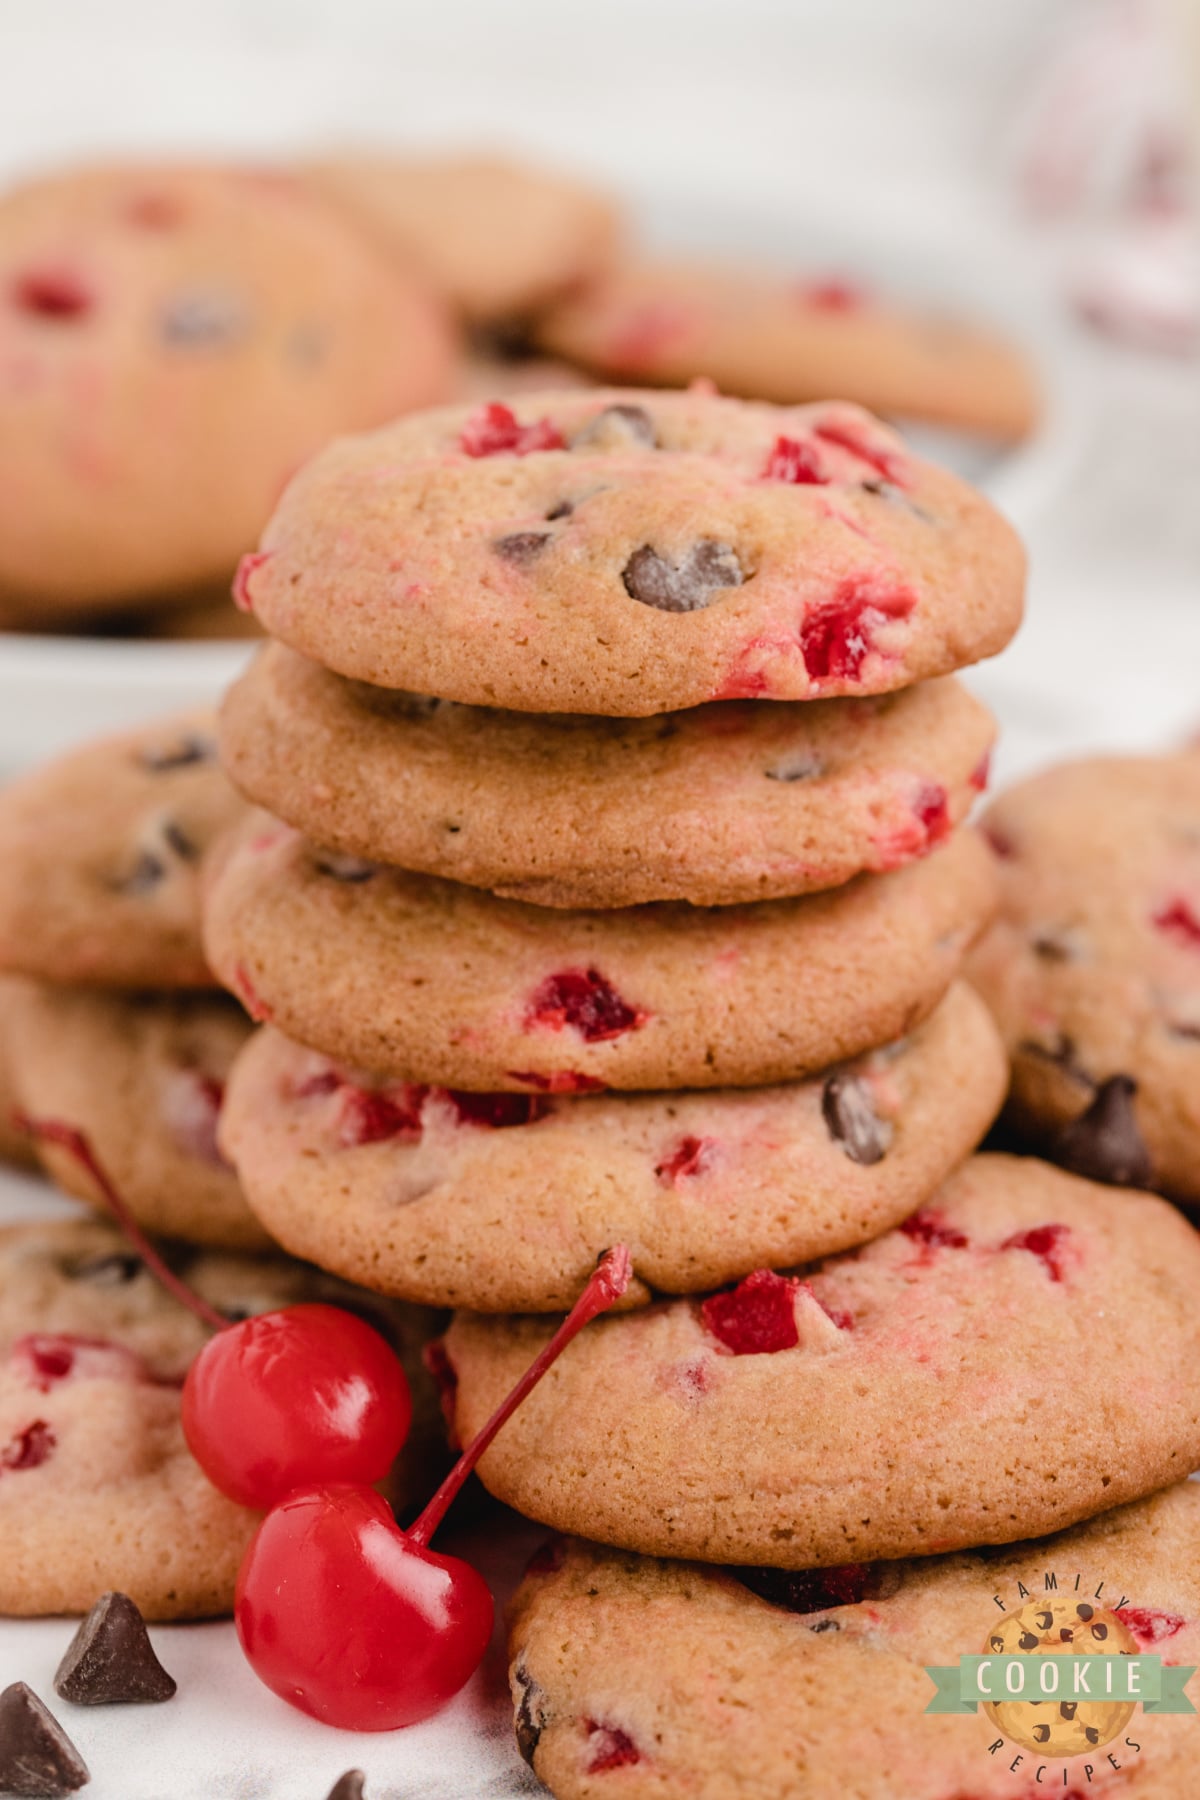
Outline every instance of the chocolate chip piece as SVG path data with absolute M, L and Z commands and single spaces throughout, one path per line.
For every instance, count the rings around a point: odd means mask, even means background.
M 1080 1603 L 1076 1605 L 1076 1610 L 1078 1617 L 1086 1622 L 1092 1618 L 1094 1614 L 1094 1609 L 1090 1604 L 1084 1603 Z
M 162 827 L 162 839 L 182 861 L 195 861 L 199 854 L 198 849 L 180 825 L 174 820 L 167 820 Z
M 1060 1715 L 1065 1719 L 1069 1721 L 1075 1718 L 1078 1702 L 1063 1702 L 1059 1704 Z
M 1098 1641 L 1106 1640 L 1108 1635 L 1108 1626 L 1102 1622 L 1091 1625 L 1091 1636 Z
M 1040 1723 L 1034 1726 L 1032 1734 L 1037 1742 L 1041 1743 L 1045 1743 L 1049 1740 L 1051 1729 L 1049 1725 L 1044 1723 Z
M 1099 1739 L 1099 1731 L 1096 1727 L 1084 1726 L 1084 1732 L 1085 1738 L 1089 1744 L 1094 1745 L 1098 1743 Z
M 1068 1627 L 1061 1627 L 1059 1633 L 1060 1642 L 1074 1642 L 1074 1633 L 1072 1628 Z
M 809 1626 L 810 1631 L 816 1634 L 822 1634 L 831 1631 L 840 1631 L 841 1627 L 837 1620 L 830 1618 L 825 1618 L 816 1621 Z
M 574 509 L 574 504 L 568 500 L 561 500 L 544 515 L 547 522 L 554 522 L 572 516 Z
M 1023 1632 L 1018 1641 L 1018 1646 L 1020 1650 L 1027 1652 L 1036 1648 L 1040 1639 L 1035 1634 L 1028 1632 Z
M 543 1704 L 544 1694 L 538 1683 L 532 1678 L 524 1664 L 519 1661 L 512 1670 L 513 1679 L 521 1691 L 514 1717 L 514 1729 L 517 1745 L 522 1758 L 532 1769 L 534 1758 L 546 1720 Z
M 622 578 L 627 593 L 636 601 L 671 613 L 684 613 L 700 610 L 712 603 L 721 591 L 740 586 L 746 578 L 736 552 L 728 545 L 712 539 L 701 539 L 680 563 L 673 565 L 647 544 L 634 551 L 623 571 Z
M 158 746 L 149 746 L 142 750 L 138 759 L 142 766 L 152 773 L 162 773 L 184 767 L 213 762 L 216 757 L 216 745 L 212 739 L 195 734 L 189 734 L 173 742 Z
M 880 1119 L 875 1111 L 869 1088 L 860 1078 L 841 1072 L 835 1072 L 825 1081 L 822 1098 L 822 1111 L 827 1128 L 834 1140 L 840 1143 L 849 1159 L 861 1165 L 872 1165 L 882 1160 L 891 1144 L 892 1130 L 890 1122 Z
M 820 756 L 810 751 L 799 751 L 783 759 L 773 767 L 765 770 L 766 778 L 786 783 L 816 779 L 824 773 L 824 763 Z
M 1053 1626 L 1053 1614 L 1047 1610 L 1035 1615 L 1035 1622 L 1041 1631 L 1047 1631 Z
M 1067 927 L 1058 928 L 1047 927 L 1039 930 L 1032 939 L 1033 952 L 1043 961 L 1061 963 L 1079 960 L 1082 954 L 1082 943 L 1079 933 Z
M 359 858 L 331 852 L 314 854 L 314 864 L 319 872 L 345 884 L 360 884 L 372 878 L 378 871 L 378 865 Z
M 246 323 L 244 309 L 231 296 L 213 291 L 201 291 L 183 295 L 173 300 L 162 316 L 162 336 L 169 344 L 186 347 L 198 347 L 228 342 L 240 333 Z
M 162 1666 L 153 1650 L 141 1612 L 129 1597 L 116 1591 L 100 1596 L 78 1628 L 59 1665 L 54 1680 L 55 1692 L 77 1705 L 99 1705 L 161 1702 L 173 1697 L 177 1684 Z
M 68 1271 L 72 1279 L 85 1281 L 102 1288 L 112 1288 L 125 1285 L 137 1278 L 143 1267 L 141 1259 L 130 1253 L 113 1252 L 109 1254 L 92 1258 L 76 1265 Z
M 1051 1063 L 1061 1070 L 1063 1074 L 1092 1091 L 1096 1089 L 1096 1083 L 1077 1059 L 1077 1047 L 1073 1038 L 1064 1033 L 1059 1033 L 1052 1044 L 1046 1045 L 1031 1039 L 1020 1040 L 1017 1046 L 1018 1053 Z
M 494 541 L 494 549 L 504 560 L 517 564 L 525 564 L 535 559 L 551 540 L 552 534 L 534 531 L 511 533 Z
M 114 883 L 115 890 L 133 896 L 141 896 L 152 892 L 166 875 L 166 864 L 162 857 L 149 850 L 142 850 L 138 854 L 129 873 Z
M 362 1771 L 351 1768 L 338 1778 L 328 1795 L 326 1800 L 364 1800 L 365 1792 L 365 1777 Z
M 91 1776 L 80 1755 L 52 1713 L 24 1682 L 15 1682 L 0 1693 L 0 1793 L 17 1796 L 36 1796 L 51 1800 L 74 1793 L 87 1784 Z
M 1128 1075 L 1115 1075 L 1101 1084 L 1087 1110 L 1061 1130 L 1051 1146 L 1054 1159 L 1073 1172 L 1093 1180 L 1109 1184 L 1147 1188 L 1153 1184 L 1153 1169 L 1150 1156 L 1139 1129 L 1133 1103 L 1138 1084 Z
M 572 439 L 571 448 L 614 447 L 630 444 L 652 448 L 657 446 L 657 434 L 652 420 L 646 409 L 636 404 L 618 403 L 603 409 Z

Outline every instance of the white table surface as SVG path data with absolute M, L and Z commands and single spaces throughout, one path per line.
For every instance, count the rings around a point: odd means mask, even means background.
M 799 258 L 807 233 L 852 232 L 859 241 L 933 246 L 942 266 L 984 258 L 1019 287 L 1049 287 L 1048 262 L 1012 215 L 1004 179 L 1006 134 L 1025 68 L 1072 8 L 1065 0 L 1000 0 L 963 7 L 950 0 L 694 0 L 611 0 L 603 9 L 547 0 L 445 0 L 436 8 L 371 0 L 212 0 L 201 10 L 164 0 L 43 0 L 41 6 L 0 12 L 0 171 L 94 147 L 169 145 L 275 150 L 306 140 L 390 132 L 415 141 L 495 140 L 565 158 L 668 212 L 672 191 L 693 220 L 699 203 L 721 218 L 776 218 L 784 251 Z M 1088 340 L 1068 327 L 1060 368 L 1070 393 L 1068 432 L 1036 482 L 1013 493 L 1032 558 L 1029 623 L 1011 650 L 971 678 L 1002 719 L 1001 779 L 1073 750 L 1166 745 L 1200 725 L 1200 375 L 1195 364 L 1161 362 Z M 467 1800 L 542 1792 L 514 1753 L 498 1656 L 438 1721 L 386 1738 L 348 1738 L 300 1717 L 257 1686 L 225 1625 L 158 1630 L 155 1637 L 181 1691 L 167 1707 L 60 1712 L 92 1765 L 94 1800 L 320 1800 L 346 1766 L 365 1768 L 368 1800 Z M 0 1625 L 0 1683 L 24 1678 L 44 1695 L 71 1626 L 48 1621 Z M 530 1542 L 521 1532 L 485 1530 L 472 1549 L 503 1591 Z M 0 1218 L 58 1205 L 41 1185 L 0 1174 Z

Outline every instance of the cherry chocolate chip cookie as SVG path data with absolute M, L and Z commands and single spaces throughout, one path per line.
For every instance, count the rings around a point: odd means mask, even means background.
M 1088 1702 L 1040 1702 L 1021 1707 L 1047 1726 L 1031 1733 L 1035 1744 L 1064 1735 L 1070 1758 L 1010 1742 L 993 1752 L 999 1731 L 976 1715 L 928 1714 L 935 1687 L 927 1670 L 956 1667 L 962 1655 L 996 1653 L 989 1626 L 1015 1622 L 1022 1589 L 1032 1596 L 1028 1652 L 1054 1617 L 1055 1652 L 1103 1651 L 1099 1628 L 1173 1665 L 1200 1663 L 1200 1486 L 1182 1483 L 1043 1541 L 996 1552 L 793 1572 L 712 1567 L 622 1554 L 577 1541 L 553 1541 L 536 1554 L 510 1609 L 510 1670 L 517 1746 L 556 1800 L 596 1800 L 610 1788 L 630 1800 L 1031 1800 L 1043 1796 L 1191 1800 L 1195 1790 L 1194 1718 L 1144 1715 L 1093 1752 L 1100 1731 L 1087 1735 Z M 1047 1593 L 1048 1574 L 1062 1585 Z
M 933 849 L 963 817 L 985 782 L 994 727 L 986 708 L 947 678 L 886 696 L 806 703 L 731 702 L 648 719 L 532 715 L 469 707 L 348 682 L 279 645 L 271 645 L 229 692 L 221 716 L 221 752 L 228 774 L 246 796 L 329 848 L 556 907 L 618 907 L 665 899 L 714 906 L 838 887 L 864 870 L 890 870 Z
M 1003 794 L 986 815 L 985 834 L 993 849 L 1003 898 L 1000 915 L 972 959 L 971 978 L 995 1014 L 1012 1060 L 1011 1122 L 1053 1158 L 1094 1179 L 1155 1188 L 1181 1199 L 1200 1201 L 1200 757 L 1182 755 L 1094 758 L 1049 769 Z
M 427 412 L 370 435 L 340 440 L 308 464 L 286 491 L 256 551 L 243 560 L 238 592 L 271 634 L 347 677 L 463 702 L 528 711 L 643 716 L 730 698 L 801 700 L 892 691 L 997 653 L 1018 628 L 1023 604 L 1024 556 L 1012 528 L 964 481 L 912 455 L 896 434 L 860 408 L 838 403 L 784 409 L 710 394 L 601 390 L 524 396 L 516 410 L 500 403 Z
M 481 1460 L 480 1476 L 497 1498 L 554 1527 L 645 1553 L 794 1568 L 940 1552 L 1043 1535 L 1177 1480 L 1200 1463 L 1200 1402 L 1183 1372 L 1200 1353 L 1200 1239 L 1181 1214 L 1157 1197 L 1099 1186 L 1032 1159 L 986 1156 L 967 1163 L 923 1210 L 866 1246 L 792 1274 L 762 1270 L 702 1300 L 676 1299 L 598 1322 L 573 1343 Z M 457 1431 L 467 1442 L 552 1332 L 548 1321 L 458 1313 L 445 1346 L 457 1383 Z M 1080 1414 L 1080 1394 L 1103 1395 L 1103 1428 Z
M 357 1070 L 446 1088 L 555 1094 L 615 1088 L 739 1087 L 790 1080 L 900 1037 L 926 1015 L 945 992 L 993 905 L 991 855 L 970 831 L 955 832 L 934 854 L 890 874 L 865 876 L 825 894 L 708 910 L 674 903 L 591 913 L 556 911 L 318 850 L 290 828 L 256 814 L 212 858 L 205 911 L 206 946 L 215 971 L 255 1018 Z
M 981 1138 L 1002 1103 L 1007 1071 L 1002 1048 L 982 1002 L 960 984 L 909 1038 L 806 1081 L 769 1088 L 615 1096 L 479 1093 L 370 1082 L 264 1028 L 235 1064 L 221 1121 L 221 1140 L 263 1225 L 290 1251 L 340 1275 L 406 1299 L 483 1311 L 568 1310 L 605 1249 L 619 1241 L 632 1246 L 634 1278 L 626 1300 L 645 1304 L 653 1291 L 688 1292 L 719 1286 L 764 1265 L 787 1266 L 865 1241 L 919 1208 Z
M 82 746 L 25 775 L 0 792 L 0 969 L 53 982 L 118 987 L 202 987 L 214 985 L 200 943 L 200 862 L 214 838 L 244 814 L 245 807 L 218 767 L 213 715 L 206 710 L 178 716 Z

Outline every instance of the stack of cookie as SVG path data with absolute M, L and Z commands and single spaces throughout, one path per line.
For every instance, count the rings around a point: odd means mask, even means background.
M 10 785 L 0 796 L 0 964 L 10 1103 L 37 1117 L 62 1118 L 86 1132 L 142 1225 L 194 1245 L 261 1250 L 271 1241 L 248 1207 L 215 1139 L 226 1074 L 250 1029 L 242 1009 L 217 989 L 200 944 L 200 862 L 213 840 L 236 822 L 245 809 L 219 770 L 212 715 L 194 712 L 82 747 Z M 75 1160 L 53 1145 L 38 1143 L 35 1150 L 65 1189 L 93 1202 L 99 1198 Z
M 620 1238 L 633 1243 L 637 1296 L 700 1291 L 862 1243 L 918 1209 L 985 1133 L 1003 1095 L 1004 1057 L 984 1009 L 953 979 L 994 902 L 994 874 L 985 845 L 957 827 L 983 783 L 993 724 L 948 672 L 1006 643 L 1020 616 L 1023 560 L 1009 528 L 962 482 L 909 456 L 895 435 L 854 407 L 782 409 L 689 394 L 556 393 L 526 403 L 431 413 L 329 449 L 296 478 L 239 585 L 276 639 L 226 700 L 221 748 L 234 783 L 272 816 L 252 816 L 211 863 L 204 931 L 211 965 L 267 1029 L 238 1061 L 222 1123 L 222 1142 L 269 1231 L 294 1252 L 387 1293 L 482 1311 L 551 1311 L 570 1305 L 601 1250 Z

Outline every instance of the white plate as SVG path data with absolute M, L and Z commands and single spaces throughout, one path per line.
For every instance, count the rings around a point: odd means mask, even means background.
M 853 234 L 784 223 L 750 210 L 733 215 L 717 214 L 685 199 L 661 197 L 642 208 L 641 233 L 651 246 L 779 264 L 800 271 L 834 271 L 876 290 L 995 323 L 1026 348 L 1037 368 L 1046 401 L 1042 423 L 1032 440 L 1014 449 L 994 448 L 957 433 L 914 426 L 905 433 L 916 449 L 949 465 L 985 489 L 1021 530 L 1051 501 L 1083 438 L 1084 410 L 1050 311 L 1034 289 L 1018 281 L 1009 265 L 996 269 L 977 256 L 951 261 L 942 253 L 923 252 L 911 242 L 855 241 Z M 253 652 L 250 643 L 192 643 L 0 634 L 0 776 L 28 766 L 80 740 L 220 695 Z

